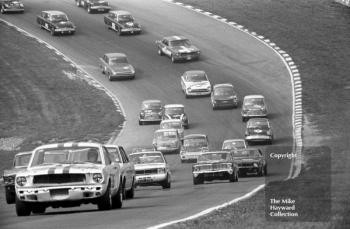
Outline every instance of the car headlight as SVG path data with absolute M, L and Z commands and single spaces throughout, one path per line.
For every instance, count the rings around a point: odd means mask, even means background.
M 4 182 L 6 185 L 13 184 L 14 184 L 15 176 L 16 175 L 11 175 L 13 176 L 4 176 L 3 178 Z
M 211 85 L 207 85 L 206 89 L 209 90 L 211 90 Z
M 97 183 L 102 183 L 103 179 L 103 175 L 100 173 L 94 173 L 92 177 L 93 181 Z
M 157 170 L 158 174 L 162 174 L 166 172 L 165 169 L 166 168 L 158 168 L 158 172 Z
M 272 135 L 272 133 L 269 129 L 267 132 L 267 135 Z
M 24 7 L 23 3 L 20 3 L 19 5 L 20 7 Z
M 187 116 L 184 115 L 182 118 L 182 120 L 186 121 L 187 120 Z
M 255 167 L 258 167 L 258 164 L 257 163 L 253 163 L 254 168 Z
M 25 185 L 27 181 L 26 177 L 22 176 L 20 176 L 16 178 L 16 181 L 17 185 L 22 186 L 24 186 Z
M 145 113 L 144 112 L 140 112 L 140 116 L 142 119 L 145 115 Z
M 193 172 L 197 172 L 201 170 L 200 167 L 201 166 L 194 166 L 193 168 Z

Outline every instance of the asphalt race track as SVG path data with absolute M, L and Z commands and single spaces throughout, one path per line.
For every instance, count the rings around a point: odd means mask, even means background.
M 292 89 L 287 69 L 277 55 L 269 48 L 255 39 L 216 20 L 183 8 L 158 0 L 109 0 L 110 4 L 115 8 L 130 11 L 143 28 L 143 34 L 134 36 L 118 36 L 116 32 L 107 29 L 103 22 L 103 14 L 88 14 L 84 9 L 76 7 L 74 0 L 48 1 L 33 0 L 25 2 L 25 14 L 4 14 L 1 18 L 27 31 L 57 48 L 105 86 L 119 98 L 125 111 L 127 121 L 122 133 L 116 141 L 129 150 L 135 146 L 151 145 L 153 131 L 157 129 L 158 125 L 139 126 L 137 120 L 141 101 L 147 99 L 160 99 L 165 103 L 181 103 L 185 105 L 190 123 L 190 129 L 185 130 L 185 134 L 194 133 L 207 133 L 210 139 L 211 149 L 218 149 L 224 139 L 244 137 L 245 125 L 241 122 L 240 108 L 231 110 L 217 110 L 213 111 L 208 97 L 185 99 L 180 84 L 180 76 L 184 71 L 198 69 L 206 71 L 212 84 L 229 82 L 234 84 L 240 98 L 248 94 L 263 94 L 266 98 L 275 139 L 274 145 L 291 146 L 293 142 L 292 135 Z M 243 195 L 266 181 L 263 177 L 241 177 L 238 183 L 217 182 L 194 186 L 192 182 L 191 164 L 181 164 L 178 155 L 166 155 L 172 171 L 172 188 L 165 191 L 160 187 L 138 188 L 135 194 L 135 199 L 124 201 L 122 209 L 100 212 L 95 205 L 84 205 L 74 208 L 47 209 L 46 214 L 26 217 L 16 217 L 15 206 L 0 202 L 0 228 L 7 228 L 118 228 L 142 228 L 184 217 Z M 185 35 L 201 50 L 202 55 L 199 61 L 173 64 L 169 58 L 158 55 L 155 40 L 167 35 Z M 111 82 L 98 69 L 98 58 L 108 52 L 123 52 L 127 54 L 130 62 L 136 67 L 136 80 L 115 81 Z M 52 36 L 45 30 L 40 29 L 35 18 L 42 10 L 59 10 L 65 12 L 77 26 L 76 34 L 72 36 Z M 287 177 L 290 167 L 289 163 L 269 163 L 269 176 L 273 179 L 282 179 Z

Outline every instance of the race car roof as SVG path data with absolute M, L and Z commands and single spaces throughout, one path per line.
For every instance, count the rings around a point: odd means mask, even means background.
M 180 40 L 186 40 L 188 39 L 184 36 L 178 36 L 174 35 L 176 36 L 168 36 L 163 38 L 167 40 L 169 41 Z
M 264 98 L 264 96 L 262 95 L 248 95 L 244 97 L 245 99 L 248 98 L 246 99 L 251 98 Z
M 184 139 L 197 138 L 206 138 L 206 135 L 204 134 L 190 134 L 185 136 L 184 135 Z
M 46 10 L 48 11 L 43 11 L 43 12 L 53 15 L 66 15 L 64 12 L 55 10 Z
M 230 83 L 223 83 L 221 84 L 216 84 L 215 83 L 214 88 L 223 87 L 233 87 L 231 88 L 235 87 Z
M 184 107 L 184 105 L 182 104 L 168 104 L 163 107 L 168 108 L 173 108 L 180 107 Z
M 105 54 L 108 58 L 115 57 L 126 57 L 126 54 L 122 53 L 107 53 Z
M 109 12 L 115 14 L 120 15 L 130 15 L 130 12 L 121 10 L 113 10 L 115 11 L 111 11 Z
M 141 103 L 145 104 L 156 103 L 162 103 L 161 100 L 145 100 Z

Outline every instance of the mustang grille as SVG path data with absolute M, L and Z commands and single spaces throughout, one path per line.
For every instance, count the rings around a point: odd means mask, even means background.
M 244 167 L 248 167 L 253 166 L 253 163 L 239 163 L 239 166 Z
M 143 170 L 139 170 L 135 171 L 136 174 L 141 175 L 156 174 L 158 173 L 158 169 L 147 169 Z
M 85 174 L 49 174 L 47 175 L 35 175 L 33 179 L 33 184 L 59 184 L 70 183 L 85 182 L 86 179 Z

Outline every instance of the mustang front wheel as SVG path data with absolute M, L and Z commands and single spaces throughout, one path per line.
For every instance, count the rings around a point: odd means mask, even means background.
M 98 205 L 98 209 L 101 210 L 110 210 L 112 207 L 112 194 L 110 188 L 111 190 L 110 185 L 110 183 L 109 182 L 107 189 L 105 193 L 100 199 L 100 200 L 97 205 Z
M 17 216 L 28 216 L 30 215 L 32 210 L 30 204 L 27 203 L 18 199 L 16 194 L 15 198 L 15 202 L 16 212 Z

